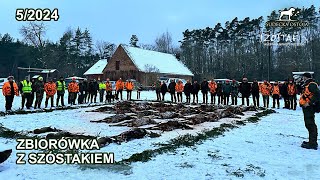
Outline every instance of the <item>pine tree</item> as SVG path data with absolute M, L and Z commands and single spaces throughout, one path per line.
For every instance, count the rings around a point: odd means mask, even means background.
M 137 36 L 138 35 L 132 35 L 130 39 L 130 45 L 133 47 L 139 47 L 137 44 L 139 40 Z

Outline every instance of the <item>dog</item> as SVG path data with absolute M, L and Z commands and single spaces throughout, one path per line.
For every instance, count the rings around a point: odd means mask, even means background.
M 298 14 L 299 12 L 300 11 L 296 11 L 296 9 L 292 7 L 288 10 L 282 10 L 278 11 L 280 12 L 280 15 L 279 20 L 282 20 L 283 16 L 288 16 L 289 21 L 291 21 L 291 17 Z

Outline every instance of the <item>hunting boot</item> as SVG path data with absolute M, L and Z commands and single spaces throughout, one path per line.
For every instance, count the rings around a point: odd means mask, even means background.
M 304 141 L 301 145 L 302 148 L 308 149 L 312 149 L 317 150 L 318 148 L 318 144 L 316 143 L 312 143 L 312 144 L 308 142 L 306 142 Z

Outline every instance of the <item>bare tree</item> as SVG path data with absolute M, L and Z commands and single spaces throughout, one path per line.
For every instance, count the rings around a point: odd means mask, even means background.
M 149 75 L 147 79 L 147 76 L 145 76 L 146 80 L 145 78 L 146 84 L 151 84 L 157 80 L 157 74 L 161 72 L 160 71 L 156 66 L 149 64 L 145 64 L 144 68 L 147 75 L 148 73 Z
M 38 48 L 42 48 L 46 45 L 45 36 L 47 28 L 42 21 L 41 23 L 30 22 L 25 26 L 22 26 L 22 28 L 20 28 L 20 33 L 23 37 L 25 42 L 34 46 Z
M 154 45 L 150 44 L 139 44 L 140 48 L 147 50 L 149 50 L 156 51 L 156 47 Z
M 97 41 L 95 46 L 100 58 L 102 59 L 104 58 L 108 59 L 111 58 L 112 55 L 116 49 L 116 45 L 112 43 L 103 41 Z
M 156 66 L 149 64 L 145 64 L 144 69 L 145 67 L 145 72 L 150 73 L 159 73 L 160 71 Z
M 167 53 L 172 53 L 173 49 L 172 38 L 171 34 L 168 31 L 164 33 L 163 34 L 156 38 L 155 43 L 155 47 L 157 51 Z

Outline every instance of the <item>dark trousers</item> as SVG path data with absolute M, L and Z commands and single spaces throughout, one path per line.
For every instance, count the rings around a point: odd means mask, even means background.
M 96 103 L 97 93 L 98 92 L 91 92 L 90 95 L 90 103 L 92 103 L 92 102 Z
M 223 95 L 217 95 L 218 99 L 218 105 L 223 104 Z
M 190 93 L 185 93 L 186 97 L 186 102 L 189 103 L 190 103 L 191 99 Z
M 249 105 L 249 96 L 246 96 L 242 95 L 242 105 L 245 105 L 245 100 L 246 98 L 246 103 L 248 107 Z
M 56 102 L 56 106 L 60 105 L 59 104 L 59 100 L 61 99 L 61 105 L 64 106 L 64 94 L 59 94 L 58 92 Z
M 80 95 L 78 97 L 78 104 L 83 104 L 85 98 L 83 97 L 85 97 L 84 92 L 80 92 Z
M 86 103 L 90 101 L 90 93 L 87 91 L 85 91 L 84 99 L 84 103 Z
M 28 110 L 29 108 L 30 110 L 30 108 L 32 105 L 32 100 L 31 102 L 32 98 L 32 94 L 30 93 L 24 93 L 22 96 L 22 108 L 23 110 L 25 104 Z
M 5 105 L 6 111 L 7 111 L 11 110 L 13 101 L 14 99 L 14 95 L 9 95 L 11 96 L 5 96 L 6 104 Z
M 111 103 L 112 95 L 112 91 L 106 91 L 106 101 L 109 103 Z
M 77 96 L 77 93 L 75 92 L 69 92 L 70 103 L 71 105 L 75 105 L 76 100 Z
M 123 99 L 122 96 L 122 91 L 124 90 L 117 90 L 116 93 L 116 98 L 118 101 L 119 97 L 119 93 L 120 95 L 121 101 Z
M 275 94 L 271 97 L 273 97 L 273 107 L 274 109 L 277 103 L 277 105 L 278 109 L 280 105 L 279 98 L 280 98 L 278 94 Z
M 42 103 L 44 93 L 36 93 L 36 98 L 34 108 L 40 108 L 41 106 L 41 101 Z
M 141 93 L 138 89 L 137 91 L 137 99 L 140 99 L 140 93 Z
M 178 102 L 182 102 L 183 101 L 182 92 L 177 92 L 177 96 Z
M 99 91 L 99 98 L 100 102 L 103 102 L 104 94 L 105 90 L 103 89 Z
M 302 108 L 303 110 L 305 125 L 309 133 L 309 143 L 312 145 L 316 145 L 317 143 L 317 135 L 318 137 L 317 127 L 315 123 L 315 114 L 314 110 L 312 106 L 309 106 L 305 108 L 304 107 Z
M 290 105 L 289 100 L 289 96 L 283 96 L 284 102 L 284 108 L 288 108 L 289 110 Z
M 232 102 L 231 100 L 232 104 L 233 105 L 237 105 L 237 94 L 231 94 L 231 98 Z
M 177 100 L 176 95 L 173 91 L 173 94 L 172 92 L 170 93 L 171 97 L 171 101 L 176 103 Z
M 132 90 L 127 90 L 127 100 L 131 100 L 132 92 Z
M 252 94 L 254 106 L 257 107 L 259 107 L 259 94 Z
M 224 105 L 228 105 L 229 103 L 229 96 L 231 95 L 227 94 L 223 94 L 223 97 Z
M 163 93 L 162 94 L 162 101 L 166 100 L 165 99 L 165 96 L 166 92 L 165 92 Z
M 193 96 L 193 103 L 195 103 L 195 99 L 196 99 L 196 103 L 198 103 L 198 93 L 194 93 Z
M 161 94 L 160 90 L 156 90 L 157 101 L 161 101 Z
M 49 99 L 51 99 L 51 107 L 55 107 L 53 105 L 54 98 L 53 100 L 54 96 L 46 96 L 45 107 L 46 108 L 47 108 Z
M 289 98 L 289 109 L 293 109 L 296 110 L 297 102 L 297 100 L 296 95 L 290 95 Z
M 211 97 L 211 104 L 215 104 L 216 102 L 216 97 L 215 99 L 216 93 L 210 93 Z
M 265 108 L 268 108 L 269 106 L 269 95 L 263 95 L 263 104 Z
M 208 102 L 208 92 L 202 92 L 203 98 L 203 103 L 207 104 Z

